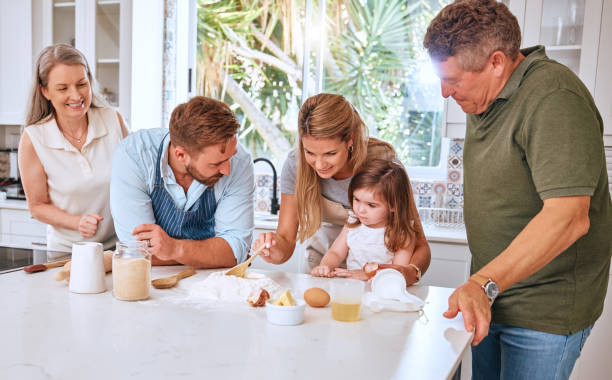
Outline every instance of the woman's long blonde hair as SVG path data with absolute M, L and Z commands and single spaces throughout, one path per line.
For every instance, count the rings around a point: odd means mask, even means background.
M 315 138 L 339 138 L 342 142 L 347 142 L 352 139 L 353 143 L 348 159 L 354 173 L 362 166 L 368 157 L 393 158 L 395 155 L 393 147 L 389 144 L 372 138 L 368 138 L 368 129 L 355 108 L 342 95 L 322 93 L 308 98 L 300 110 L 298 120 L 298 131 L 299 135 L 298 148 L 298 157 L 296 185 L 296 196 L 299 228 L 298 233 L 298 238 L 301 242 L 312 236 L 320 228 L 322 221 L 322 206 L 320 178 L 316 172 L 306 161 L 302 137 L 307 136 Z
M 52 103 L 43 96 L 41 88 L 48 86 L 48 77 L 51 70 L 56 64 L 75 65 L 81 65 L 85 68 L 92 92 L 92 98 L 91 107 L 95 108 L 106 106 L 106 103 L 103 98 L 96 90 L 96 84 L 85 56 L 78 50 L 67 44 L 56 44 L 45 47 L 40 53 L 36 63 L 30 92 L 26 116 L 26 126 L 36 124 L 43 120 L 46 120 L 55 113 Z

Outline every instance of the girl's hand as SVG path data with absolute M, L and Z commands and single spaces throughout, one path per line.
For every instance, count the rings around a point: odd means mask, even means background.
M 81 217 L 79 221 L 78 230 L 82 237 L 86 238 L 93 237 L 97 231 L 98 223 L 104 218 L 96 214 L 86 214 Z
M 326 265 L 319 265 L 312 269 L 311 274 L 312 276 L 321 277 L 333 277 L 334 273 L 332 268 Z
M 365 271 L 361 269 L 355 270 L 350 270 L 343 268 L 336 268 L 333 273 L 335 276 L 355 279 L 365 281 L 369 280 L 369 276 L 365 273 Z

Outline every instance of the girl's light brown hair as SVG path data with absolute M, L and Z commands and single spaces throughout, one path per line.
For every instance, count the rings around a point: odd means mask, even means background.
M 395 155 L 392 146 L 384 142 L 374 139 L 368 139 L 368 129 L 356 110 L 342 95 L 323 93 L 308 98 L 300 110 L 298 120 L 298 159 L 296 181 L 296 195 L 299 227 L 298 237 L 301 242 L 312 236 L 320 228 L 322 220 L 322 212 L 320 178 L 316 172 L 306 161 L 302 137 L 307 136 L 315 138 L 338 138 L 344 142 L 353 141 L 352 150 L 349 155 L 349 165 L 355 170 L 361 167 L 371 153 L 391 157 Z
M 85 56 L 78 50 L 67 44 L 56 44 L 45 47 L 39 54 L 34 70 L 32 85 L 30 92 L 26 117 L 26 126 L 36 124 L 51 117 L 55 112 L 50 100 L 47 100 L 42 93 L 42 88 L 46 88 L 48 84 L 48 77 L 50 72 L 57 64 L 74 65 L 80 65 L 84 67 L 90 86 L 92 93 L 92 101 L 90 107 L 95 108 L 102 107 L 107 105 L 102 96 L 96 90 L 96 84 Z
M 405 169 L 399 164 L 389 160 L 375 159 L 368 162 L 355 174 L 350 183 L 348 192 L 351 209 L 353 205 L 353 195 L 355 190 L 363 188 L 371 189 L 380 195 L 389 210 L 385 233 L 385 246 L 389 251 L 394 253 L 410 244 L 417 235 L 417 231 L 421 230 L 418 214 L 414 200 L 411 185 Z M 361 224 L 358 219 L 355 223 L 349 223 L 349 227 L 355 227 Z

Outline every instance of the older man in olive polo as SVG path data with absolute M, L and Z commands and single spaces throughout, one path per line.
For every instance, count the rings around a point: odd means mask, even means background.
M 469 0 L 456 2 L 444 8 L 430 24 L 424 42 L 441 80 L 442 96 L 454 98 L 468 116 L 464 153 L 464 212 L 469 245 L 472 256 L 472 277 L 452 294 L 446 316 L 451 318 L 461 311 L 467 329 L 475 331 L 473 353 L 473 379 L 567 379 L 593 325 L 602 312 L 607 286 L 612 248 L 612 211 L 603 146 L 603 121 L 587 88 L 568 68 L 548 58 L 542 45 L 520 50 L 521 34 L 517 20 L 503 4 L 493 0 Z

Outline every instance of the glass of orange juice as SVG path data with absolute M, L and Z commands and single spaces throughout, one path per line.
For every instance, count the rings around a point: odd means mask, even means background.
M 331 305 L 332 317 L 334 320 L 348 322 L 358 321 L 360 318 L 360 313 L 361 301 L 364 290 L 365 284 L 363 281 L 351 279 L 332 279 L 330 284 L 331 296 Z

